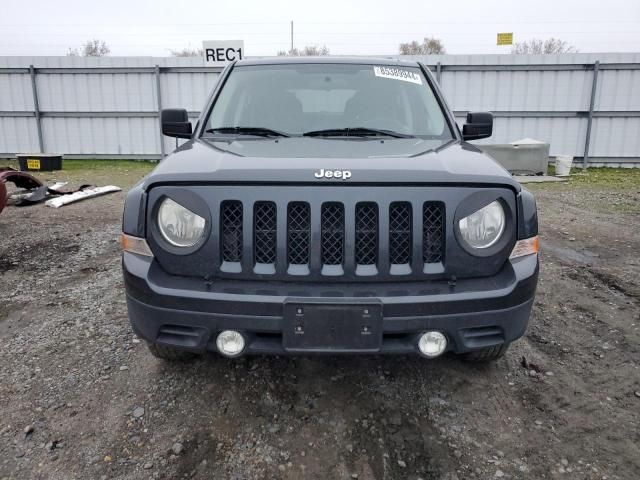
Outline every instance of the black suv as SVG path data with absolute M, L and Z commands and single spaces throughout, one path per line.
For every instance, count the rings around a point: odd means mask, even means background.
M 539 275 L 536 201 L 505 170 L 467 141 L 491 136 L 493 120 L 490 113 L 469 113 L 461 133 L 429 70 L 419 63 L 385 59 L 324 57 L 243 60 L 226 67 L 193 128 L 184 109 L 162 110 L 163 134 L 188 139 L 127 194 L 123 223 L 123 266 L 129 315 L 135 333 L 147 341 L 152 352 L 163 359 L 178 359 L 211 350 L 230 357 L 248 354 L 367 353 L 415 353 L 431 358 L 450 351 L 474 360 L 498 359 L 526 330 Z

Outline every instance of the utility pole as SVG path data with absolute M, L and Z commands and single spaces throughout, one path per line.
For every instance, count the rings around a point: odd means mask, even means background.
M 290 31 L 291 39 L 290 52 L 293 52 L 294 46 L 294 28 L 293 19 L 290 23 Z

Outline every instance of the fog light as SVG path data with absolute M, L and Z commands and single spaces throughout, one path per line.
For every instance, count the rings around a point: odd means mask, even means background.
M 245 341 L 243 336 L 239 332 L 230 330 L 223 331 L 217 336 L 216 343 L 217 348 L 220 353 L 226 356 L 231 357 L 239 355 L 243 350 L 245 346 Z
M 442 354 L 445 350 L 447 346 L 447 339 L 443 333 L 436 331 L 431 331 L 422 334 L 419 339 L 418 343 L 418 347 L 421 353 L 427 357 L 433 358 Z

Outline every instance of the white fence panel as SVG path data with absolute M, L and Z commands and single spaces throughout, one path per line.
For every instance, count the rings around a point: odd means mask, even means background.
M 157 111 L 157 104 L 155 96 L 155 78 L 153 74 L 126 73 L 77 73 L 45 73 L 37 75 L 37 84 L 40 109 L 44 111 L 77 111 L 100 112 L 135 111 Z
M 171 73 L 161 74 L 161 83 L 163 107 L 185 108 L 189 111 L 194 112 L 199 112 L 216 82 L 219 74 L 215 73 Z
M 484 71 L 480 72 L 460 71 L 444 71 L 442 75 L 441 84 L 449 105 L 455 111 L 465 110 L 470 111 L 581 111 L 589 102 L 593 72 L 575 71 L 560 72 L 556 71 Z
M 25 153 L 38 152 L 39 148 L 37 131 L 35 118 L 21 117 L 0 117 L 0 152 L 23 152 Z
M 0 157 L 12 157 L 19 153 L 39 151 L 41 139 L 45 151 L 69 156 L 102 157 L 158 158 L 176 147 L 175 139 L 160 138 L 158 106 L 186 108 L 194 120 L 218 78 L 220 69 L 205 69 L 201 58 L 104 57 L 98 58 L 68 57 L 0 57 Z M 588 127 L 591 123 L 591 140 L 589 144 L 589 160 L 595 163 L 640 163 L 640 53 L 608 53 L 602 54 L 519 55 L 452 55 L 409 57 L 426 63 L 439 80 L 444 94 L 461 126 L 468 111 L 493 111 L 495 118 L 493 137 L 477 143 L 507 143 L 526 136 L 549 142 L 552 156 L 565 153 L 580 159 L 584 154 Z M 34 67 L 41 138 L 39 133 L 30 66 Z M 600 64 L 592 103 L 592 90 L 596 61 Z
M 627 159 L 640 156 L 640 117 L 624 117 L 620 118 L 616 117 L 612 118 L 603 117 L 601 118 L 595 118 L 592 129 L 591 156 L 610 158 L 612 162 L 623 162 Z
M 108 117 L 88 118 L 60 117 L 62 118 L 43 117 L 42 122 L 44 140 L 47 150 L 55 152 L 66 152 L 87 157 L 94 155 L 107 156 L 141 156 L 158 157 L 159 148 L 158 120 L 155 116 L 150 118 L 128 117 Z
M 595 109 L 602 111 L 615 111 L 640 110 L 640 68 L 633 70 L 604 70 L 599 72 L 598 82 L 595 101 Z
M 0 69 L 0 111 L 33 111 L 34 107 L 33 100 L 33 95 L 30 75 L 27 73 L 16 74 L 4 73 Z

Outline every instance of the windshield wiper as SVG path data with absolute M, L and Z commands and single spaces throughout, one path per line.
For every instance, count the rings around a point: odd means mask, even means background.
M 283 132 L 278 131 L 267 128 L 259 127 L 249 127 L 236 126 L 232 127 L 227 127 L 211 128 L 206 130 L 207 133 L 237 134 L 242 135 L 250 135 L 268 137 L 274 136 L 283 137 L 289 137 L 289 135 Z
M 303 136 L 313 137 L 334 136 L 352 136 L 356 137 L 371 136 L 386 136 L 396 138 L 413 138 L 413 135 L 404 134 L 390 130 L 359 127 L 348 127 L 350 128 L 328 129 L 312 131 L 303 133 Z

